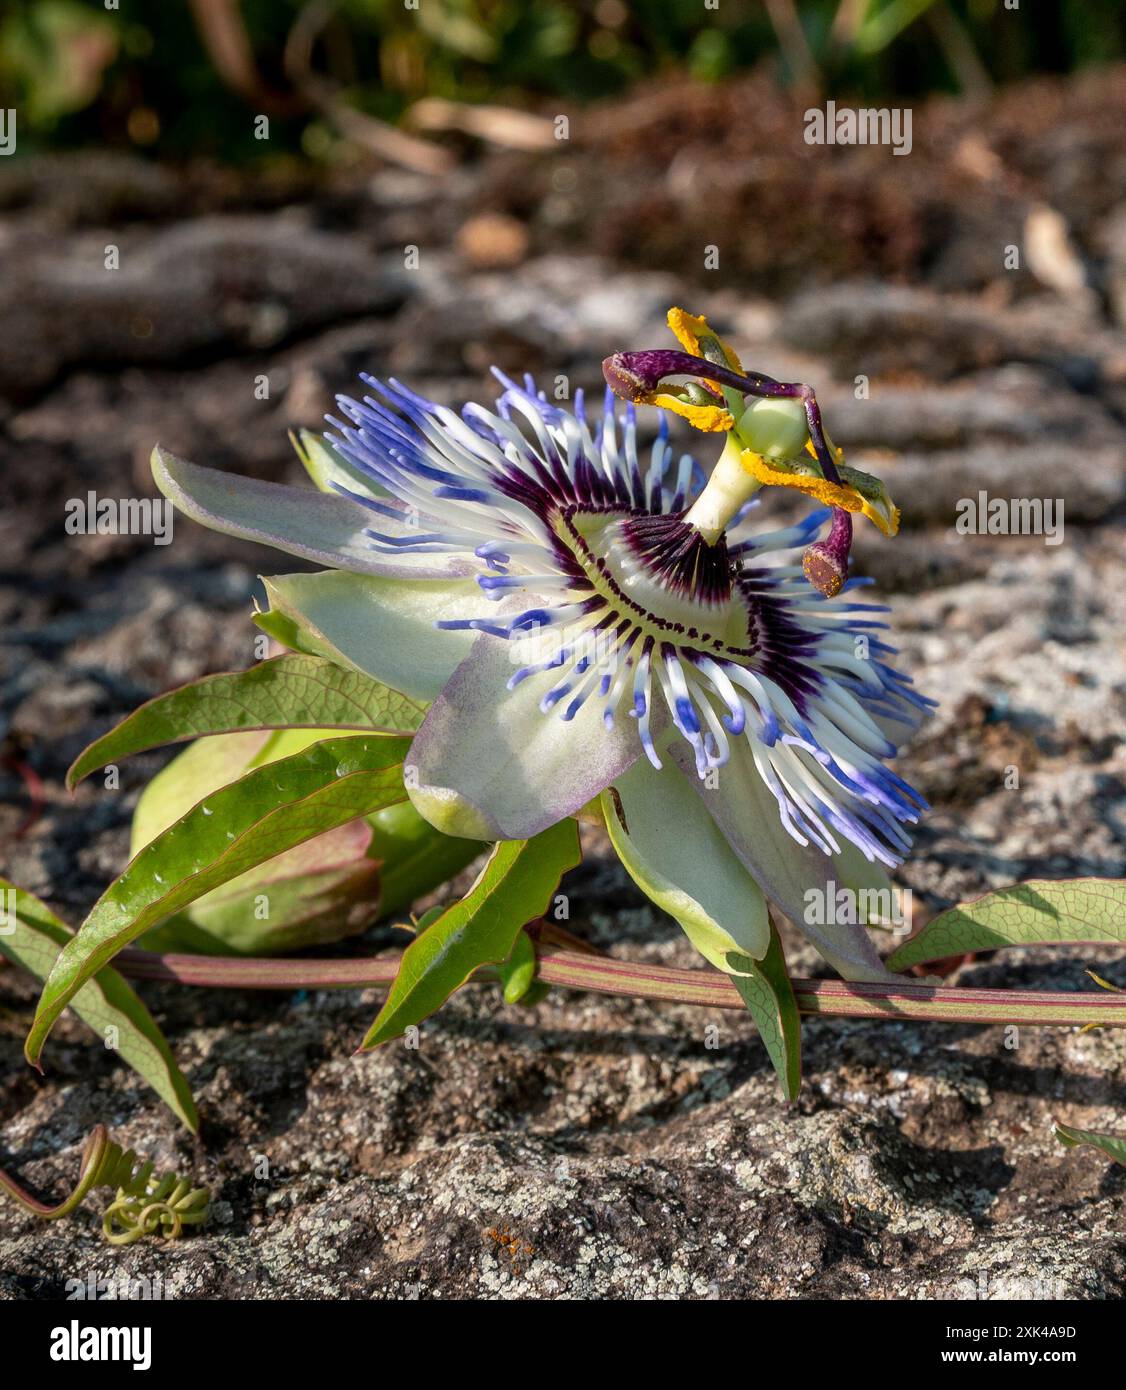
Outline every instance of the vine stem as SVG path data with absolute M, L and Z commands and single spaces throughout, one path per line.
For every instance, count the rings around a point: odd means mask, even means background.
M 912 982 L 882 984 L 796 979 L 791 982 L 800 1012 L 809 1016 L 1044 1026 L 1126 1026 L 1126 995 L 937 986 Z M 398 954 L 366 958 L 240 958 L 152 953 L 128 948 L 117 955 L 114 966 L 128 977 L 215 988 L 278 990 L 387 987 L 396 976 L 401 958 Z M 688 970 L 569 952 L 539 952 L 537 977 L 544 983 L 586 991 L 741 1011 L 746 1006 L 730 978 L 712 970 Z M 488 982 L 496 977 L 488 968 L 475 972 L 473 982 Z

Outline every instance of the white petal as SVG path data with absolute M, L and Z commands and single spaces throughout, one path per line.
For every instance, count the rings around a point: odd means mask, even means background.
M 756 771 L 746 739 L 733 739 L 731 760 L 708 780 L 716 784 L 712 788 L 696 776 L 693 753 L 684 743 L 673 743 L 669 754 L 683 771 L 734 851 L 768 898 L 795 924 L 834 968 L 847 980 L 886 981 L 893 977 L 883 965 L 865 928 L 855 922 L 821 924 L 809 922 L 808 895 L 812 890 L 824 900 L 831 884 L 852 889 L 885 887 L 887 880 L 882 870 L 864 860 L 859 853 L 831 858 L 812 846 L 802 846 L 787 833 L 781 823 L 776 799 Z
M 436 620 L 478 616 L 488 605 L 474 580 L 392 579 L 333 570 L 313 574 L 294 574 L 263 579 L 272 612 L 296 624 L 300 648 L 358 670 L 412 698 L 428 702 L 434 700 L 471 649 L 477 633 L 436 629 Z M 285 631 L 274 632 L 285 642 Z
M 642 752 L 635 721 L 623 717 L 609 731 L 603 723 L 601 701 L 591 696 L 572 720 L 563 720 L 558 707 L 543 713 L 539 701 L 559 680 L 558 670 L 534 673 L 509 690 L 506 684 L 528 654 L 526 643 L 481 636 L 432 707 L 414 739 L 403 768 L 408 792 L 418 811 L 441 831 L 484 840 L 528 838 L 575 812 L 623 773 Z
M 158 446 L 152 453 L 152 472 L 159 489 L 186 515 L 216 531 L 252 540 L 333 568 L 360 573 L 398 577 L 434 577 L 465 576 L 475 572 L 467 560 L 435 554 L 409 552 L 390 556 L 376 550 L 365 529 L 405 537 L 417 534 L 418 528 L 368 510 L 360 504 L 335 494 L 256 480 L 182 461 Z
M 641 759 L 603 794 L 602 803 L 609 836 L 626 870 L 651 900 L 677 920 L 700 952 L 716 967 L 731 974 L 730 953 L 762 959 L 770 944 L 770 927 L 766 899 L 680 771 L 671 765 L 658 772 L 647 759 Z

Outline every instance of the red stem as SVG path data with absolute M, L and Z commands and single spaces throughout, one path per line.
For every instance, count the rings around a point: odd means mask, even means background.
M 933 1019 L 948 1022 L 1126 1026 L 1126 996 L 1119 994 L 946 987 L 908 981 L 885 984 L 796 979 L 791 982 L 802 1014 L 842 1017 Z M 210 987 L 284 990 L 386 986 L 396 977 L 401 957 L 258 959 L 152 953 L 128 948 L 117 956 L 115 964 L 128 977 Z M 537 977 L 545 983 L 603 993 L 737 1010 L 746 1006 L 730 978 L 713 970 L 686 970 L 564 952 L 539 954 Z M 492 973 L 483 969 L 473 979 L 488 982 Z

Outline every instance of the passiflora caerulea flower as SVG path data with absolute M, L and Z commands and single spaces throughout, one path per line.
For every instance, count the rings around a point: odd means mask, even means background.
M 440 407 L 397 383 L 365 378 L 370 394 L 340 400 L 329 449 L 307 438 L 304 459 L 323 492 L 242 479 L 154 453 L 157 484 L 183 511 L 217 530 L 257 540 L 330 568 L 264 579 L 270 607 L 257 620 L 282 642 L 356 668 L 430 706 L 403 767 L 411 802 L 439 830 L 479 840 L 524 839 L 596 803 L 627 869 L 656 902 L 676 916 L 708 959 L 727 970 L 739 956 L 762 959 L 770 943 L 768 900 L 794 920 L 847 979 L 886 976 L 864 926 L 846 914 L 807 914 L 810 893 L 890 891 L 885 869 L 900 861 L 923 802 L 886 764 L 928 704 L 890 664 L 874 606 L 828 595 L 856 587 L 845 576 L 853 512 L 864 512 L 891 533 L 899 518 L 877 480 L 840 472 L 840 451 L 825 442 L 812 393 L 761 399 L 762 377 L 749 377 L 703 320 L 675 311 L 669 318 L 690 353 L 631 353 L 607 360 L 606 375 L 615 392 L 672 408 L 700 428 L 727 432 L 723 454 L 710 473 L 671 448 L 664 414 L 648 450 L 639 445 L 635 404 L 620 406 L 611 390 L 596 413 L 577 394 L 572 412 L 504 376 L 495 409 Z M 827 501 L 796 525 L 771 529 L 754 494 L 765 484 L 791 486 Z M 688 387 L 663 387 L 665 377 L 694 376 Z

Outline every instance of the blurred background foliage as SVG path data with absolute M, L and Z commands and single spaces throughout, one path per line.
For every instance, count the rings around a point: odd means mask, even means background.
M 226 162 L 260 158 L 266 149 L 328 159 L 334 152 L 339 121 L 325 116 L 329 103 L 388 122 L 400 122 L 423 97 L 553 111 L 562 105 L 614 95 L 645 78 L 679 72 L 705 82 L 765 64 L 781 82 L 824 96 L 875 97 L 975 90 L 1037 72 L 1064 72 L 1121 58 L 1126 48 L 1126 7 L 1121 0 L 337 0 L 7 0 L 0 23 L 0 105 L 20 112 L 20 150 L 89 145 L 160 149 L 162 157 L 206 155 Z M 269 145 L 256 138 L 247 110 L 271 117 Z

